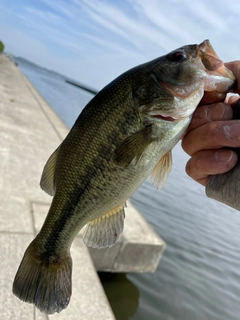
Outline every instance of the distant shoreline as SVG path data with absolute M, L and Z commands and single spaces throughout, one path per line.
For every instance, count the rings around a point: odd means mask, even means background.
M 69 84 L 73 85 L 90 93 L 95 95 L 99 92 L 95 90 L 88 87 L 82 85 L 74 81 L 66 79 L 65 82 Z
M 82 84 L 75 80 L 70 79 L 66 76 L 62 74 L 52 70 L 50 70 L 39 65 L 33 62 L 21 57 L 17 57 L 9 53 L 4 53 L 5 57 L 6 56 L 14 62 L 17 66 L 21 63 L 29 65 L 35 68 L 37 68 L 59 76 L 64 79 L 66 83 L 73 85 L 94 95 L 95 95 L 99 92 L 95 89 L 94 89 Z

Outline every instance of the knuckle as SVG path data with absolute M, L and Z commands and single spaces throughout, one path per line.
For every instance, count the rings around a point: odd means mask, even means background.
M 189 176 L 193 178 L 199 176 L 200 176 L 204 173 L 203 170 L 203 163 L 201 155 L 195 154 L 187 163 L 185 168 L 186 172 Z
M 191 133 L 189 132 L 190 133 L 186 133 L 183 138 L 181 144 L 182 148 L 186 153 L 190 155 L 191 143 L 191 139 L 189 137 Z
M 215 138 L 219 139 L 220 135 L 219 136 L 220 130 L 220 125 L 218 121 L 212 121 L 207 124 L 206 123 L 205 130 L 204 129 L 205 133 L 206 136 L 211 138 Z
M 192 170 L 199 172 L 203 171 L 202 170 L 203 165 L 202 164 L 202 157 L 199 155 L 194 155 L 196 156 L 192 158 Z
M 186 172 L 188 176 L 190 176 L 192 179 L 194 175 L 193 170 L 194 172 L 192 164 L 192 157 L 187 163 L 185 169 Z

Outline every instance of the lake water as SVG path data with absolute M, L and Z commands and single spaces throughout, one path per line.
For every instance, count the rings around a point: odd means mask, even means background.
M 156 272 L 152 274 L 99 274 L 116 317 L 119 320 L 129 319 L 134 320 L 240 320 L 240 216 L 239 212 L 206 197 L 204 188 L 185 175 L 185 165 L 188 157 L 178 144 L 173 151 L 173 168 L 166 185 L 160 190 L 156 191 L 147 180 L 132 197 L 132 202 L 158 234 L 163 238 L 167 246 Z M 27 63 L 18 59 L 20 68 L 30 81 L 65 123 L 70 128 L 86 103 L 91 99 L 92 95 L 66 83 L 64 77 Z

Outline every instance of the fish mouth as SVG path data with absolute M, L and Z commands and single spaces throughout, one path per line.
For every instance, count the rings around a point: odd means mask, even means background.
M 178 120 L 180 119 L 176 119 L 172 117 L 168 116 L 164 116 L 160 114 L 150 114 L 151 118 L 152 118 L 165 121 L 170 122 L 176 122 Z
M 188 118 L 192 112 L 193 111 L 189 111 L 189 109 L 183 110 L 179 109 L 175 109 L 174 111 L 168 114 L 168 113 L 159 112 L 155 111 L 150 112 L 149 115 L 152 119 L 156 119 L 156 120 L 169 122 L 176 123 L 185 119 L 186 118 Z
M 229 90 L 234 84 L 236 79 L 234 75 L 230 70 L 226 68 L 223 62 L 218 56 L 211 45 L 209 40 L 205 40 L 198 46 L 199 54 L 201 61 L 202 65 L 204 66 L 205 70 L 209 75 L 209 80 L 211 77 L 215 77 L 215 82 L 216 81 L 216 77 L 219 77 L 223 80 L 221 81 L 225 80 L 225 86 L 219 86 L 218 90 L 217 91 L 221 92 Z M 208 79 L 205 83 L 204 91 L 212 91 L 211 88 L 211 83 L 209 86 Z

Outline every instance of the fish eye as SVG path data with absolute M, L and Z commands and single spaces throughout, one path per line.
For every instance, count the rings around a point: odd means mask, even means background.
M 186 58 L 186 54 L 184 52 L 178 51 L 174 53 L 173 52 L 171 59 L 172 61 L 177 62 L 184 61 Z

